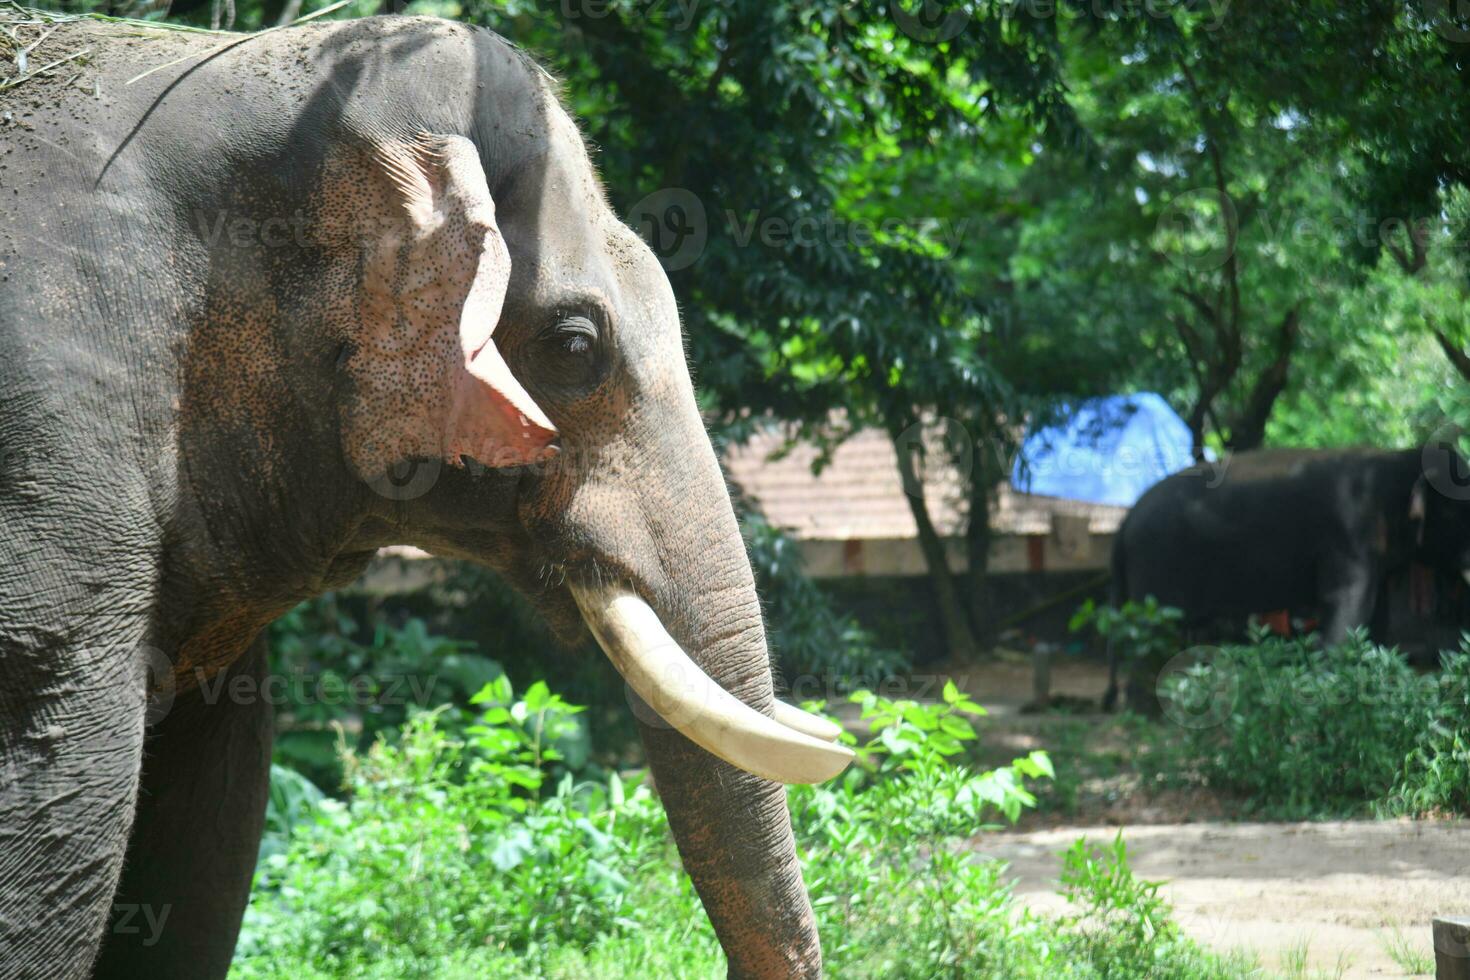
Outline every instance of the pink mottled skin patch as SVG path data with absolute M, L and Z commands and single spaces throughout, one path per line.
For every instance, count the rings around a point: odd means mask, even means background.
M 458 467 L 465 455 L 491 466 L 523 465 L 555 455 L 557 430 L 512 374 L 493 340 L 510 276 L 510 256 L 495 220 L 495 210 L 474 145 L 463 137 L 428 136 L 339 153 L 325 165 L 320 208 L 323 229 L 341 256 L 330 279 L 329 319 L 350 350 L 345 366 L 353 391 L 341 407 L 344 454 L 358 476 L 369 480 L 406 459 L 439 457 Z

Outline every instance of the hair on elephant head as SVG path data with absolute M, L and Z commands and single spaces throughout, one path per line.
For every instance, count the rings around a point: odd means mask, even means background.
M 639 715 L 642 735 L 681 854 L 737 976 L 819 976 L 822 960 L 779 783 L 827 779 L 851 760 L 831 726 L 775 701 L 759 601 L 727 490 L 694 399 L 673 291 L 655 256 L 609 207 L 580 135 L 543 71 L 496 36 L 427 18 L 371 18 L 232 40 L 168 33 L 151 46 L 127 44 L 119 26 L 77 21 L 59 30 L 94 53 L 85 67 L 108 99 L 63 90 L 16 156 L 17 200 L 63 247 L 17 251 L 0 294 L 0 435 L 20 452 L 16 493 L 0 494 L 0 521 L 22 532 L 0 540 L 0 637 L 16 655 L 27 712 L 7 711 L 0 724 L 21 740 L 67 717 L 53 754 L 22 758 L 16 792 L 0 808 L 9 840 L 46 842 L 45 864 L 0 858 L 0 897 L 35 909 L 65 877 L 75 906 L 18 932 L 0 915 L 0 961 L 40 956 L 54 975 L 85 975 L 100 944 L 97 975 L 224 976 L 248 891 L 269 766 L 267 703 L 205 703 L 202 685 L 263 666 L 244 654 L 263 625 L 301 599 L 354 578 L 380 546 L 400 542 L 490 565 L 528 595 L 562 633 L 589 630 L 652 713 Z M 92 699 L 68 677 L 131 684 L 159 660 L 172 664 L 175 701 L 143 749 L 142 699 Z M 158 941 L 147 947 L 101 929 L 112 899 L 174 909 Z M 199 813 L 230 814 L 200 838 Z
M 1431 441 L 1421 453 L 1422 474 L 1412 488 L 1409 504 L 1409 515 L 1418 556 L 1425 564 L 1438 568 L 1455 568 L 1470 584 L 1470 465 L 1450 443 Z

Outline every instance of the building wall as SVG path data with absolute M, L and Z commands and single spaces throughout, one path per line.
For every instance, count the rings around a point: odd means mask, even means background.
M 1049 534 L 999 535 L 992 540 L 988 569 L 995 574 L 1049 572 L 1103 571 L 1108 568 L 1113 539 L 1113 534 L 1088 534 L 1084 525 L 1078 533 L 1067 533 L 1063 524 Z M 917 539 L 798 540 L 798 544 L 808 575 L 821 580 L 859 576 L 880 577 L 927 575 L 927 568 Z M 966 544 L 962 538 L 952 537 L 944 540 L 950 569 L 958 575 L 967 572 Z

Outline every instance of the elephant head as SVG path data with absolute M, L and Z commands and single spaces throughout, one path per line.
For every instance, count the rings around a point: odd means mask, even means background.
M 637 696 L 642 738 L 679 850 L 728 955 L 733 976 L 817 976 L 821 970 L 818 940 L 799 869 L 781 783 L 822 781 L 841 771 L 852 757 L 829 724 L 775 701 L 760 604 L 725 482 L 699 413 L 685 359 L 674 292 L 653 253 L 609 208 L 579 133 L 544 76 L 518 56 L 472 128 L 482 140 L 444 131 L 359 135 L 327 149 L 312 207 L 327 260 L 312 284 L 312 316 L 337 354 L 332 385 L 340 457 L 360 485 L 386 487 L 383 474 L 415 465 L 436 476 L 411 493 L 370 493 L 358 523 L 378 536 L 489 564 L 527 594 L 564 635 L 588 628 Z
M 1432 566 L 1451 572 L 1458 572 L 1470 583 L 1470 464 L 1448 442 L 1430 443 L 1418 456 L 1421 472 L 1412 489 L 1409 507 L 1409 516 L 1420 559 Z

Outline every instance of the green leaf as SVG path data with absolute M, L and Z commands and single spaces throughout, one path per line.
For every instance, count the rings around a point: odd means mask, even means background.
M 973 727 L 967 720 L 956 715 L 945 715 L 940 720 L 940 727 L 946 734 L 961 740 L 971 740 L 977 737 Z
M 520 865 L 534 850 L 534 841 L 529 830 L 524 827 L 518 826 L 512 828 L 494 842 L 489 851 L 489 860 L 500 872 L 508 872 Z

